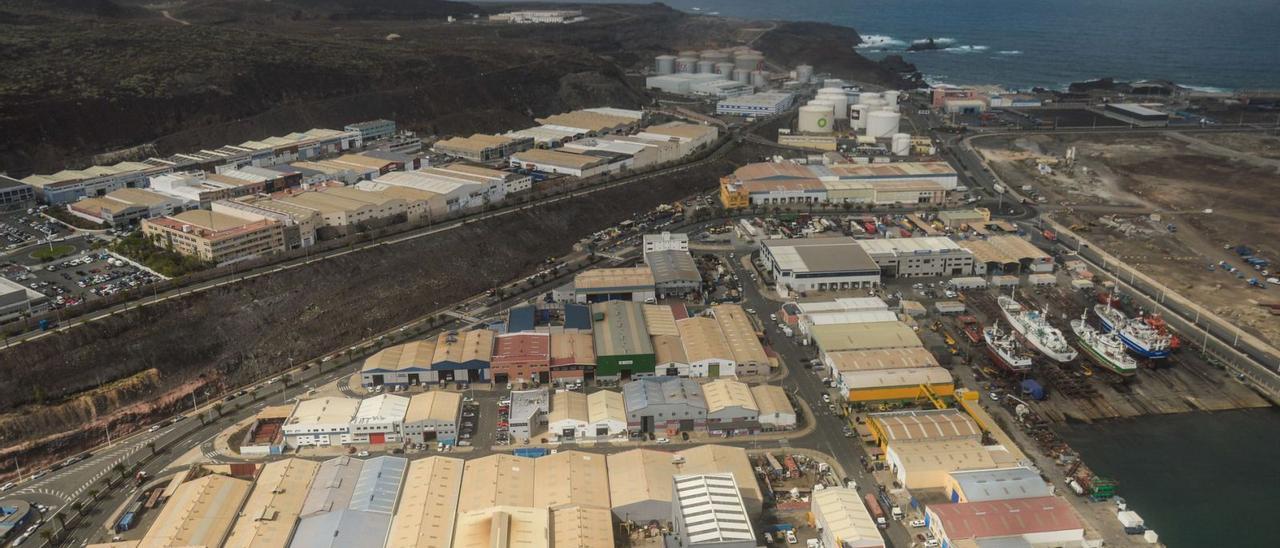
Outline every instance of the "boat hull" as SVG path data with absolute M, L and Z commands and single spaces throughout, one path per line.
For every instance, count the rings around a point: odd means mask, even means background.
M 1112 372 L 1125 377 L 1129 377 L 1136 374 L 1136 369 L 1129 369 L 1121 367 L 1112 360 L 1097 351 L 1081 337 L 1078 337 L 1081 346 L 1087 356 L 1098 365 Z
M 1117 334 L 1122 343 L 1131 351 L 1139 356 L 1149 359 L 1160 359 L 1167 358 L 1170 354 L 1170 349 L 1153 350 L 1140 342 L 1126 334 L 1125 329 L 1119 329 Z M 1109 333 L 1116 330 L 1113 322 L 1105 315 L 1099 315 L 1104 333 Z

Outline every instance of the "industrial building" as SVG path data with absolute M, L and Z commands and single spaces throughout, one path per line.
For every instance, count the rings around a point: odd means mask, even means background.
M 594 350 L 596 355 L 596 378 L 625 380 L 633 377 L 652 376 L 655 370 L 655 356 L 652 342 L 645 326 L 644 313 L 642 304 L 623 301 L 611 301 L 592 305 Z
M 400 386 L 416 385 L 436 381 L 435 375 L 431 368 L 436 350 L 434 341 L 416 341 L 384 349 L 365 360 L 360 373 L 362 387 L 369 388 L 385 385 Z
M 670 122 L 647 127 L 633 137 L 641 139 L 665 142 L 674 142 L 677 146 L 677 153 L 679 157 L 684 157 L 694 152 L 709 146 L 719 138 L 719 130 L 715 125 L 694 124 L 683 122 Z
M 1167 112 L 1163 112 L 1140 104 L 1132 103 L 1107 103 L 1103 109 L 1103 115 L 1140 127 L 1165 127 L 1169 125 L 1170 116 Z
M 645 88 L 675 95 L 720 97 L 724 98 L 744 96 L 754 92 L 753 86 L 748 83 L 727 79 L 725 75 L 716 73 L 679 73 L 650 76 L 646 77 Z
M 968 438 L 943 441 L 921 441 L 892 443 L 885 450 L 886 462 L 900 484 L 910 490 L 941 490 L 945 488 L 950 473 L 962 470 L 988 469 L 1014 465 L 1016 461 L 1008 452 L 997 446 L 985 447 L 977 439 Z
M 919 277 L 964 276 L 972 274 L 974 262 L 973 253 L 963 248 L 952 239 L 945 237 L 915 237 L 859 240 L 859 244 L 863 249 L 879 266 L 883 277 Z
M 1051 496 L 1051 490 L 1037 471 L 1027 467 L 1015 467 L 1011 468 L 957 471 L 950 473 L 945 490 L 951 502 L 982 502 Z
M 290 458 L 264 464 L 243 507 L 240 511 L 223 548 L 283 548 L 288 545 L 296 523 L 300 516 L 307 492 L 321 465 L 317 462 L 295 458 Z
M 849 402 L 861 403 L 898 402 L 910 402 L 928 398 L 922 386 L 927 386 L 935 397 L 952 397 L 955 389 L 954 380 L 950 372 L 941 367 L 879 369 L 856 371 L 840 371 L 836 377 L 836 385 Z
M 985 208 L 976 208 L 967 210 L 950 210 L 942 211 L 937 214 L 937 220 L 942 223 L 946 227 L 960 230 L 964 229 L 981 228 L 991 221 L 991 214 L 989 209 Z
M 532 149 L 534 144 L 531 138 L 507 135 L 503 136 L 478 134 L 474 134 L 469 137 L 457 137 L 439 141 L 433 145 L 432 150 L 439 153 L 477 163 L 488 164 L 504 161 L 514 153 Z
M 787 395 L 786 391 L 781 386 L 762 384 L 751 387 L 752 396 L 758 409 L 758 420 L 764 431 L 788 430 L 797 426 L 797 412 Z
M 140 547 L 194 546 L 221 546 L 225 540 L 238 516 L 238 511 L 251 491 L 251 481 L 219 474 L 209 474 L 180 484 L 161 509 L 153 525 L 136 545 Z
M 512 154 L 508 163 L 511 167 L 544 173 L 564 175 L 583 178 L 604 174 L 621 169 L 626 155 L 615 153 L 605 153 L 601 152 L 580 154 L 536 148 Z
M 534 120 L 544 126 L 572 128 L 583 132 L 586 136 L 590 137 L 613 134 L 624 134 L 636 129 L 643 123 L 644 119 L 643 111 L 608 108 L 609 109 L 587 109 L 552 115 L 544 118 L 538 118 Z
M 508 419 L 510 435 L 514 438 L 520 440 L 530 440 L 535 435 L 543 431 L 546 426 L 551 403 L 549 392 L 546 387 L 529 390 L 515 390 L 510 393 L 511 402 Z
M 888 311 L 888 305 L 878 297 L 841 297 L 832 300 L 802 303 L 792 302 L 785 303 L 779 310 L 778 314 L 780 321 L 797 328 L 806 315 L 819 315 L 825 313 L 876 311 Z
M 548 384 L 551 380 L 551 334 L 541 332 L 518 332 L 496 336 L 494 351 L 491 363 L 491 373 L 495 383 L 504 384 L 509 382 L 523 384 L 532 382 Z M 530 315 L 533 308 L 528 308 Z
M 580 303 L 597 303 L 606 301 L 623 300 L 639 302 L 650 301 L 656 299 L 656 289 L 653 271 L 649 267 L 639 266 L 623 268 L 600 268 L 588 270 L 577 274 L 574 279 L 575 302 Z
M 7 211 L 32 208 L 36 202 L 35 190 L 29 185 L 21 181 L 0 174 L 0 211 Z
M 581 10 L 522 10 L 489 15 L 489 21 L 513 24 L 569 24 L 587 20 Z
M 399 443 L 405 417 L 409 404 L 409 397 L 387 394 L 380 394 L 361 400 L 355 416 L 351 419 L 349 443 L 375 444 Z
M 362 142 L 366 144 L 376 141 L 390 138 L 396 133 L 396 123 L 392 120 L 378 119 L 376 120 L 366 121 L 347 125 L 343 129 L 348 132 L 353 131 L 360 133 Z
M 739 115 L 749 117 L 767 117 L 786 111 L 794 104 L 795 97 L 793 93 L 779 92 L 767 92 L 722 99 L 717 102 L 717 115 Z
M 738 377 L 760 375 L 766 375 L 771 372 L 772 362 L 766 353 L 757 335 L 755 327 L 745 310 L 740 305 L 724 303 L 712 306 L 710 310 L 719 327 L 733 357 L 734 367 L 731 374 Z
M 721 202 L 727 209 L 738 209 L 757 206 L 817 203 L 914 204 L 939 204 L 945 201 L 946 193 L 958 187 L 957 172 L 945 162 L 905 162 L 858 164 L 804 165 L 789 162 L 751 163 L 739 168 L 732 174 L 721 179 Z
M 681 372 L 690 377 L 707 377 L 734 376 L 736 369 L 732 351 L 720 328 L 719 324 L 714 318 L 703 316 L 680 319 L 676 322 L 688 369 Z
M 406 441 L 413 443 L 424 443 L 439 442 L 453 445 L 457 440 L 462 403 L 462 397 L 459 393 L 436 390 L 422 393 L 411 396 L 403 417 L 403 435 Z
M 440 383 L 461 382 L 491 382 L 490 367 L 494 344 L 495 332 L 485 329 L 473 329 L 471 330 L 443 332 L 436 338 L 432 369 Z
M 778 294 L 786 298 L 795 293 L 877 287 L 880 282 L 880 268 L 853 238 L 845 237 L 781 240 L 768 240 L 761 243 L 760 259 L 772 279 Z
M 431 456 L 410 462 L 404 482 L 405 487 L 392 521 L 386 543 L 386 548 L 447 548 L 454 546 L 453 537 L 464 468 L 464 460 L 439 456 Z
M 703 385 L 703 392 L 707 407 L 707 428 L 708 432 L 730 435 L 750 434 L 760 430 L 759 419 L 760 410 L 749 387 L 744 383 L 727 379 L 719 379 Z
M 48 301 L 48 296 L 5 278 L 0 275 L 0 320 L 23 313 L 32 313 L 35 309 Z
M 960 440 L 981 440 L 982 432 L 976 423 L 962 411 L 953 408 L 949 409 L 915 410 L 875 413 L 868 415 L 867 423 L 881 445 L 893 445 L 897 443 L 928 442 Z
M 822 546 L 833 548 L 883 548 L 885 544 L 879 528 L 864 504 L 862 494 L 854 489 L 845 487 L 828 487 L 811 493 L 811 514 L 812 524 L 820 533 Z
M 142 220 L 143 234 L 160 245 L 181 254 L 195 257 L 201 260 L 221 265 L 276 253 L 285 250 L 284 226 L 276 221 L 264 218 L 251 219 L 213 211 L 193 210 L 170 216 Z
M 1014 235 L 1000 235 L 981 239 L 973 239 L 960 241 L 959 246 L 972 253 L 974 260 L 974 274 L 978 275 L 1017 274 L 1025 271 L 1035 273 L 1051 273 L 1054 269 L 1054 261 L 1052 257 L 1025 239 Z
M 347 443 L 350 439 L 351 422 L 360 406 L 360 400 L 338 397 L 322 397 L 313 399 L 299 401 L 293 412 L 286 421 L 282 429 L 286 444 L 291 447 L 324 446 Z
M 888 322 L 898 321 L 898 314 L 889 310 L 857 310 L 855 311 L 840 311 L 818 312 L 800 315 L 796 325 L 803 337 L 811 337 L 812 328 L 816 326 L 846 324 Z
M 933 353 L 922 347 L 915 347 L 823 352 L 821 357 L 824 364 L 835 374 L 849 372 L 939 367 L 939 363 Z
M 558 391 L 552 398 L 551 408 L 548 417 L 548 431 L 562 441 L 589 440 L 606 438 L 625 432 L 627 427 L 624 399 L 621 393 L 605 390 L 597 391 L 588 395 L 575 391 Z
M 150 177 L 173 171 L 173 164 L 153 159 L 145 162 L 123 162 L 106 166 L 95 166 L 82 170 L 63 170 L 52 174 L 28 176 L 20 181 L 33 189 L 36 196 L 40 201 L 50 205 L 63 205 L 87 197 L 102 196 L 113 191 L 125 188 L 146 188 Z
M 678 251 L 689 252 L 689 238 L 687 234 L 680 233 L 663 232 L 659 234 L 646 234 L 642 236 L 643 248 L 643 254 L 646 258 L 651 253 L 663 251 Z
M 584 331 L 564 331 L 550 334 L 550 364 L 551 376 L 554 382 L 589 381 L 594 379 L 596 375 L 596 357 L 592 333 Z M 588 317 L 588 327 L 590 321 Z
M 657 451 L 649 449 L 636 449 L 608 455 L 608 482 L 613 515 L 624 522 L 643 524 L 656 520 L 663 521 L 670 520 L 673 502 L 672 477 L 678 475 L 717 474 L 729 474 L 733 476 L 749 516 L 759 516 L 763 502 L 763 494 L 756 479 L 755 471 L 744 448 L 717 445 L 702 445 L 676 452 Z
M 135 225 L 143 219 L 173 214 L 183 210 L 184 201 L 163 194 L 135 188 L 125 188 L 113 191 L 101 197 L 85 198 L 66 205 L 67 209 L 71 214 L 95 223 L 119 227 Z
M 323 462 L 303 505 L 301 516 L 289 548 L 381 548 L 385 544 L 409 462 L 405 457 L 381 456 L 362 461 L 344 456 Z
M 740 494 L 733 474 L 707 474 L 703 475 L 682 475 L 673 477 L 673 497 L 671 515 L 672 528 L 670 535 L 676 537 L 678 546 L 695 548 L 699 547 L 730 548 L 754 548 L 758 545 L 745 504 Z
M 819 325 L 810 328 L 810 336 L 814 343 L 822 353 L 849 351 L 922 347 L 923 344 L 912 328 L 899 321 L 866 323 Z
M 1023 499 L 928 505 L 925 511 L 928 529 L 943 546 L 982 546 L 999 544 L 1006 546 L 1048 546 L 1076 548 L 1084 545 L 1084 527 L 1068 502 L 1060 497 L 1051 496 Z
M 688 251 L 667 250 L 645 253 L 645 261 L 652 273 L 656 298 L 686 298 L 701 291 L 702 285 L 702 277 L 693 258 Z
M 707 403 L 700 385 L 693 380 L 681 378 L 660 377 L 637 379 L 622 386 L 629 430 L 644 433 L 695 431 L 705 431 L 707 424 Z

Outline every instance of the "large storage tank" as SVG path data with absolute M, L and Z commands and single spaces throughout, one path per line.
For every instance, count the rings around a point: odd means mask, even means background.
M 903 133 L 896 133 L 892 135 L 891 146 L 891 151 L 893 155 L 900 156 L 906 156 L 910 154 L 911 146 L 911 138 L 909 134 Z
M 732 75 L 735 65 L 731 62 L 719 62 L 715 64 L 715 73 L 719 74 L 724 75 L 726 79 L 729 79 Z
M 867 120 L 872 108 L 871 106 L 864 104 L 855 104 L 850 107 L 850 128 L 857 130 L 864 130 L 866 127 Z
M 656 73 L 660 75 L 668 75 L 674 72 L 676 57 L 671 55 L 660 55 L 655 58 L 655 63 Z
M 768 87 L 768 79 L 766 73 L 758 70 L 750 72 L 750 84 L 757 89 L 763 89 Z
M 811 133 L 829 133 L 832 131 L 833 119 L 831 110 L 828 106 L 820 105 L 815 105 L 811 103 L 803 106 L 799 110 L 799 123 L 798 128 L 800 132 Z
M 700 58 L 703 60 L 709 60 L 715 63 L 728 62 L 731 57 L 729 53 L 719 50 L 703 50 L 700 54 Z
M 823 99 L 816 99 L 808 101 L 807 105 L 818 106 L 829 109 L 831 113 L 830 117 L 833 123 L 835 119 L 834 112 L 835 105 L 831 101 Z
M 733 80 L 740 83 L 749 84 L 750 80 L 750 71 L 745 69 L 739 68 L 735 68 L 732 73 L 733 75 Z
M 825 79 L 823 82 L 823 88 L 838 88 L 843 89 L 845 82 L 841 79 Z
M 876 111 L 870 113 L 867 120 L 866 131 L 867 136 L 875 138 L 890 138 L 894 133 L 898 133 L 901 115 L 899 113 L 883 111 Z
M 745 53 L 736 56 L 734 61 L 737 68 L 744 69 L 750 71 L 764 70 L 764 57 L 757 54 Z
M 695 50 L 685 50 L 678 52 L 677 57 L 687 57 L 696 59 L 700 56 L 700 52 Z
M 796 80 L 803 84 L 808 84 L 813 77 L 813 69 L 812 65 L 802 64 L 796 66 Z
M 696 65 L 697 61 L 694 57 L 680 56 L 675 61 L 675 66 L 676 72 L 683 73 L 692 73 L 696 71 Z
M 848 99 L 846 94 L 840 88 L 824 88 L 818 91 L 816 98 L 831 101 L 834 107 L 835 119 L 846 119 L 848 116 Z
M 697 72 L 701 74 L 710 74 L 715 72 L 715 62 L 710 60 L 701 60 L 696 63 L 697 68 Z
M 858 99 L 859 104 L 861 104 L 873 107 L 886 105 L 883 99 L 879 94 L 869 93 L 861 93 Z

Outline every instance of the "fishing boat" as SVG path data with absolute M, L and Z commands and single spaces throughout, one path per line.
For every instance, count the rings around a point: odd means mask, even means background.
M 1160 359 L 1169 357 L 1171 346 L 1171 337 L 1149 324 L 1141 318 L 1129 318 L 1121 310 L 1099 304 L 1094 306 L 1095 313 L 1101 321 L 1103 332 L 1109 332 L 1116 331 L 1119 338 L 1126 347 L 1139 356 L 1150 359 Z
M 1072 330 L 1078 338 L 1081 346 L 1087 355 L 1097 364 L 1119 375 L 1127 377 L 1135 374 L 1137 370 L 1137 361 L 1125 352 L 1125 345 L 1114 331 L 1105 333 L 1098 330 L 1089 325 L 1086 320 L 1086 314 L 1082 313 L 1081 318 L 1070 322 Z
M 1013 373 L 1022 373 L 1028 371 L 1032 365 L 1032 356 L 1012 333 L 1001 330 L 998 324 L 983 329 L 982 336 L 986 350 L 994 363 L 1006 371 Z
M 1078 352 L 1070 345 L 1060 330 L 1052 326 L 1039 310 L 1029 310 L 1010 296 L 999 296 L 998 301 L 1001 312 L 1014 331 L 1035 350 L 1058 362 L 1064 363 L 1072 361 L 1078 356 Z

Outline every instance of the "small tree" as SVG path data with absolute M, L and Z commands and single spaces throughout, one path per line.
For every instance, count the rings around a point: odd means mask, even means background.
M 66 518 L 64 514 L 60 513 L 56 513 L 53 518 L 57 523 L 60 530 L 66 528 Z
M 213 409 L 219 418 L 221 418 L 223 414 L 223 405 L 220 401 L 213 404 Z
M 40 530 L 40 537 L 44 540 L 46 545 L 52 543 L 54 536 L 54 532 L 48 529 Z
M 81 514 L 84 508 L 83 502 L 79 500 L 75 500 L 69 507 L 77 516 Z M 90 496 L 93 497 L 92 493 Z
M 98 489 L 90 489 L 86 492 L 90 498 L 91 499 L 95 499 L 95 501 L 97 497 L 100 492 Z
M 119 474 L 122 479 L 125 475 L 127 470 L 125 464 L 117 462 L 112 468 L 112 470 Z
M 286 373 L 287 374 L 282 375 L 281 380 L 283 387 L 287 388 L 292 383 L 292 378 L 290 374 Z
M 153 456 L 156 452 L 156 442 L 154 441 L 148 441 L 146 445 Z

